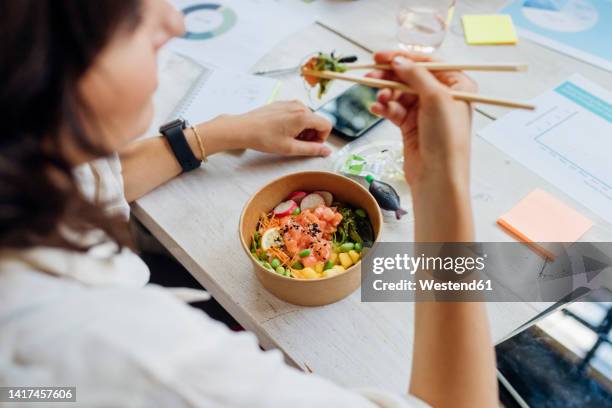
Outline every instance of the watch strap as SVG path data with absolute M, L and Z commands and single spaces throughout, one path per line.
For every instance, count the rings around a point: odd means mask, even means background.
M 201 163 L 194 154 L 190 146 L 184 133 L 185 121 L 175 121 L 161 127 L 160 131 L 166 138 L 177 160 L 181 167 L 183 172 L 188 172 L 200 167 Z

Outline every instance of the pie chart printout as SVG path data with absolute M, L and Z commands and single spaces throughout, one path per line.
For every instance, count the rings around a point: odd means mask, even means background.
M 543 28 L 560 32 L 579 32 L 587 30 L 598 24 L 599 14 L 593 5 L 587 0 L 526 0 L 523 5 L 522 12 L 531 22 Z
M 499 12 L 511 16 L 520 38 L 525 38 L 542 45 L 566 54 L 575 59 L 579 59 L 612 72 L 612 47 L 610 43 L 612 36 L 612 0 L 514 0 Z
M 232 29 L 236 24 L 238 19 L 236 14 L 231 8 L 213 3 L 197 3 L 184 8 L 182 11 L 185 17 L 186 31 L 182 37 L 183 39 L 199 41 L 204 40 L 208 40 L 222 35 Z

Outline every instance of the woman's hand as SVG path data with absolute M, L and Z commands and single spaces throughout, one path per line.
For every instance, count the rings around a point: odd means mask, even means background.
M 467 102 L 453 100 L 449 90 L 476 91 L 476 84 L 461 72 L 451 71 L 434 73 L 415 65 L 413 61 L 426 61 L 430 59 L 396 51 L 377 53 L 374 58 L 378 64 L 391 64 L 392 71 L 373 71 L 369 76 L 402 82 L 413 88 L 417 96 L 386 89 L 379 92 L 377 101 L 371 108 L 373 112 L 387 118 L 401 129 L 404 141 L 405 177 L 411 187 L 415 220 L 415 239 L 419 242 L 470 242 L 474 237 L 469 188 L 471 118 L 471 107 Z
M 388 119 L 401 129 L 404 141 L 405 169 L 406 178 L 413 190 L 433 178 L 444 178 L 448 181 L 467 187 L 469 180 L 469 165 L 471 122 L 471 106 L 467 103 L 455 100 L 449 95 L 449 90 L 468 91 L 473 92 L 477 90 L 476 84 L 468 77 L 459 71 L 448 71 L 432 73 L 425 69 L 416 65 L 412 61 L 427 61 L 431 59 L 411 55 L 405 52 L 377 52 L 375 59 L 377 64 L 391 64 L 393 71 L 374 71 L 367 76 L 392 80 L 405 83 L 415 90 L 418 96 L 385 89 L 379 92 L 377 102 L 371 108 L 372 112 Z
M 433 74 L 423 68 L 416 66 L 411 60 L 428 60 L 400 52 L 376 53 L 376 63 L 392 64 L 391 72 L 373 72 L 370 76 L 404 82 L 416 91 L 417 96 L 386 90 L 380 91 L 371 111 L 387 118 L 401 129 L 404 141 L 405 167 L 406 178 L 412 189 L 415 229 L 414 240 L 419 243 L 474 242 L 474 231 L 469 191 L 469 168 L 471 121 L 471 108 L 468 103 L 453 100 L 449 90 L 476 91 L 476 84 L 460 72 L 441 72 Z M 457 302 L 417 302 L 415 306 L 415 317 L 412 371 L 410 392 L 432 406 L 441 407 L 497 407 L 497 386 L 494 354 L 485 309 L 483 303 Z M 462 376 L 463 372 L 470 372 L 471 376 Z
M 314 113 L 300 101 L 285 101 L 273 103 L 244 114 L 223 116 L 216 120 L 225 121 L 225 136 L 233 139 L 233 148 L 247 148 L 270 153 L 275 153 L 288 156 L 327 156 L 332 152 L 324 143 L 331 131 L 332 125 L 328 120 Z

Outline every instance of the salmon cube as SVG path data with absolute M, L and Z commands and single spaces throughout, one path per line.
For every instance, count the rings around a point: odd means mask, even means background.
M 314 267 L 317 263 L 318 262 L 315 256 L 311 255 L 309 255 L 301 260 L 302 264 L 307 267 Z

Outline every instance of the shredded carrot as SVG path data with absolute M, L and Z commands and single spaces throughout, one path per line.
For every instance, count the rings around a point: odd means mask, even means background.
M 263 232 L 271 228 L 280 226 L 280 221 L 279 219 L 275 217 L 273 213 L 262 213 L 259 220 L 259 228 L 260 232 Z
M 283 266 L 287 264 L 289 260 L 289 257 L 284 253 L 282 251 L 275 247 L 271 247 L 269 251 L 279 259 L 283 265 Z

